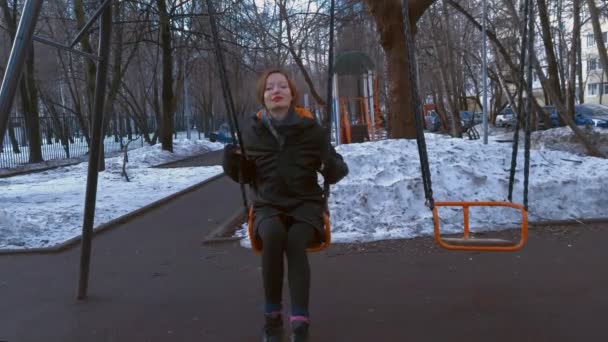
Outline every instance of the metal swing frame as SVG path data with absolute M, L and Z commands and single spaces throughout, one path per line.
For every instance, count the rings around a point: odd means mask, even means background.
M 527 94 L 532 94 L 532 65 L 529 59 L 533 52 L 534 29 L 533 10 L 533 1 L 525 0 L 522 8 L 524 15 L 522 23 L 521 32 L 520 79 L 518 117 L 515 130 L 509 182 L 509 202 L 503 201 L 451 201 L 435 202 L 433 197 L 429 164 L 421 117 L 417 114 L 423 112 L 418 92 L 416 61 L 409 17 L 408 0 L 402 0 L 402 15 L 409 61 L 409 76 L 412 105 L 411 109 L 414 114 L 417 136 L 417 142 L 426 201 L 426 205 L 433 211 L 434 235 L 436 243 L 443 249 L 465 251 L 516 251 L 522 248 L 527 241 L 528 233 L 528 194 L 530 155 L 530 116 L 532 103 L 530 99 L 527 100 L 524 119 L 525 129 L 524 193 L 523 198 L 524 204 L 512 203 L 512 197 L 518 147 L 519 131 L 519 123 L 522 118 L 523 106 L 523 98 L 524 70 L 527 71 Z M 522 221 L 519 241 L 491 238 L 474 238 L 470 237 L 469 212 L 469 207 L 505 207 L 517 209 L 521 212 Z M 440 229 L 440 219 L 437 207 L 455 207 L 463 207 L 463 238 L 443 238 Z
M 99 0 L 99 7 L 93 15 L 68 46 L 34 35 L 35 28 L 44 0 L 26 0 L 23 9 L 16 32 L 0 91 L 0 141 L 2 141 L 8 124 L 9 115 L 21 77 L 27 54 L 34 40 L 96 61 L 97 65 L 91 132 L 91 140 L 88 167 L 84 214 L 82 229 L 81 252 L 77 299 L 83 300 L 87 297 L 91 255 L 95 208 L 98 178 L 99 159 L 101 152 L 101 142 L 103 138 L 103 117 L 109 60 L 112 26 L 112 11 L 111 6 L 112 0 Z M 90 29 L 99 18 L 99 41 L 97 54 L 92 54 L 74 49 L 85 33 Z

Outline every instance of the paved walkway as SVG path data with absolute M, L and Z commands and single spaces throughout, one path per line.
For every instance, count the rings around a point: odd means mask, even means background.
M 312 305 L 313 341 L 552 341 L 608 341 L 608 330 L 603 326 L 608 316 L 608 249 L 603 246 L 608 239 L 608 224 L 589 224 L 579 226 L 532 228 L 527 248 L 517 253 L 475 253 L 451 252 L 438 249 L 430 238 L 423 238 L 350 245 L 335 245 L 327 251 L 311 255 L 313 274 Z M 204 237 L 241 206 L 239 187 L 225 178 L 220 178 L 157 209 L 96 237 L 93 246 L 89 298 L 81 303 L 76 298 L 80 247 L 56 254 L 0 256 L 0 341 L 19 342 L 81 342 L 260 341 L 262 295 L 259 258 L 237 243 L 201 244 Z

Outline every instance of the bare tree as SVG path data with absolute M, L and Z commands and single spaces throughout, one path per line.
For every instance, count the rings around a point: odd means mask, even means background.
M 575 109 L 575 102 L 576 94 L 575 95 L 577 67 L 576 69 L 577 54 L 581 47 L 577 44 L 580 42 L 580 34 L 581 28 L 580 24 L 581 20 L 580 15 L 581 0 L 573 0 L 573 25 L 574 27 L 569 58 L 569 71 L 567 95 L 567 107 L 568 113 L 574 113 Z
M 544 45 L 547 65 L 547 81 L 553 89 L 555 89 L 559 99 L 563 101 L 563 97 L 560 95 L 563 94 L 560 82 L 558 71 L 558 63 L 555 54 L 555 49 L 553 41 L 553 37 L 549 20 L 549 14 L 547 9 L 546 0 L 537 0 L 539 15 L 542 40 Z
M 376 1 L 372 0 L 364 0 L 368 7 L 376 23 L 380 36 L 380 43 L 386 55 L 388 73 L 389 101 L 389 120 L 391 124 L 389 128 L 389 138 L 416 138 L 416 133 L 414 123 L 414 116 L 422 113 L 411 113 L 411 94 L 403 90 L 410 89 L 410 80 L 414 75 L 409 75 L 409 60 L 405 44 L 405 37 L 403 23 L 401 2 L 397 0 Z M 410 21 L 413 26 L 409 28 L 414 34 L 416 23 L 428 7 L 432 4 L 434 0 L 414 0 L 409 2 Z

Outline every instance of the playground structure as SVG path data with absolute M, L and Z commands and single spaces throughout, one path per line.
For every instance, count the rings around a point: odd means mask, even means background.
M 597 234 L 595 238 L 578 239 L 566 249 L 563 239 L 547 239 L 525 254 L 509 258 L 472 256 L 458 257 L 448 254 L 432 254 L 413 240 L 403 245 L 385 245 L 357 250 L 347 249 L 313 259 L 318 266 L 318 278 L 330 285 L 319 293 L 318 330 L 327 336 L 338 334 L 346 340 L 396 340 L 404 338 L 403 322 L 408 321 L 407 338 L 416 340 L 467 339 L 473 341 L 493 339 L 504 341 L 521 336 L 533 340 L 575 338 L 581 340 L 594 340 L 605 333 L 601 328 L 601 315 L 590 314 L 589 306 L 601 309 L 605 299 L 600 284 L 605 283 L 606 274 L 599 271 L 604 250 L 596 248 Z M 60 333 L 63 341 L 101 341 L 108 338 L 126 340 L 185 338 L 186 334 L 202 340 L 247 340 L 244 331 L 254 331 L 255 319 L 243 319 L 238 329 L 234 329 L 234 315 L 217 313 L 235 307 L 241 317 L 253 317 L 253 306 L 242 299 L 257 296 L 259 289 L 251 285 L 259 275 L 258 265 L 238 247 L 230 250 L 197 249 L 192 242 L 201 236 L 200 217 L 226 206 L 224 199 L 201 194 L 198 197 L 184 197 L 168 211 L 119 230 L 122 234 L 109 234 L 98 242 L 98 256 L 104 257 L 93 277 L 108 289 L 100 292 L 86 309 L 75 305 L 62 305 L 66 274 L 74 268 L 66 260 L 76 253 L 64 254 L 59 257 L 8 259 L 2 286 L 6 301 L 7 319 L 2 319 L 2 331 L 25 339 L 34 334 L 39 338 L 29 340 L 56 339 Z M 503 204 L 491 202 L 433 202 L 427 162 L 425 184 L 430 205 L 434 211 L 437 243 L 443 248 L 460 250 L 509 251 L 521 248 L 527 237 L 527 225 L 523 224 L 519 243 L 497 239 L 479 239 L 469 236 L 468 208 L 473 205 L 494 206 Z M 434 208 L 443 206 L 463 207 L 464 238 L 449 238 L 438 236 L 440 220 Z M 376 111 L 368 111 L 368 121 L 363 110 L 365 96 L 343 98 L 348 110 L 345 122 L 334 121 L 346 131 L 360 122 L 376 122 Z M 94 210 L 94 188 L 87 187 L 87 210 Z M 437 318 L 441 329 L 428 329 L 428 316 Z M 349 317 L 363 308 L 370 311 L 343 322 L 335 317 Z M 484 325 L 480 332 L 471 332 L 470 323 Z M 516 206 L 526 218 L 527 198 L 522 206 Z M 117 299 L 109 298 L 108 291 L 120 290 Z M 86 296 L 86 287 L 80 287 L 79 300 Z M 173 228 L 177 220 L 183 222 L 178 233 Z M 1 335 L 0 340 L 15 340 L 13 335 Z M 348 270 L 366 270 L 365 276 Z M 372 296 L 360 296 L 360 292 L 379 294 Z M 225 188 L 209 192 L 225 194 Z M 137 337 L 125 337 L 127 329 Z M 337 109 L 343 100 L 336 96 Z M 547 291 L 547 284 L 555 284 L 551 291 Z M 89 263 L 90 252 L 82 257 Z
M 333 85 L 333 102 L 335 119 L 337 135 L 337 143 L 341 144 L 358 143 L 368 141 L 375 141 L 385 137 L 384 126 L 384 120 L 379 101 L 378 78 L 374 71 L 374 66 L 369 56 L 360 51 L 350 51 L 339 53 L 334 64 Z M 343 90 L 341 95 L 339 88 L 341 77 L 350 77 L 351 83 L 357 86 Z
M 9 115 L 29 49 L 34 40 L 95 60 L 97 65 L 95 84 L 92 125 L 83 223 L 78 292 L 77 298 L 81 300 L 87 296 L 91 257 L 93 229 L 103 126 L 103 113 L 108 72 L 112 22 L 111 0 L 99 1 L 99 7 L 69 45 L 59 44 L 34 36 L 35 27 L 42 7 L 43 0 L 26 0 L 9 58 L 0 90 L 0 142 L 6 129 Z M 341 141 L 348 143 L 377 140 L 382 118 L 378 103 L 377 79 L 373 75 L 373 64 L 368 56 L 359 51 L 345 52 L 338 56 L 334 68 L 333 57 L 333 35 L 334 7 L 332 2 L 330 13 L 329 75 L 332 81 L 328 83 L 328 105 L 327 126 L 332 128 L 332 121 L 336 127 L 336 138 L 338 145 Z M 472 205 L 496 206 L 500 203 L 434 202 L 421 115 L 415 115 L 417 138 L 426 203 L 430 210 L 434 210 L 436 206 L 462 206 L 465 210 Z M 216 14 L 211 1 L 207 0 L 209 14 L 226 107 L 232 120 L 231 129 L 233 138 L 242 141 L 231 93 L 215 18 Z M 520 249 L 525 244 L 527 221 L 523 223 L 520 243 L 482 239 L 476 239 L 475 246 L 471 246 L 472 240 L 468 238 L 466 217 L 464 239 L 454 240 L 453 249 L 495 251 Z M 411 88 L 413 113 L 422 113 L 414 68 L 415 62 L 412 35 L 410 31 L 408 6 L 405 0 L 403 14 L 406 37 L 406 45 L 411 63 L 409 73 Z M 86 53 L 73 48 L 99 18 L 99 42 L 97 54 Z M 532 106 L 527 102 L 524 179 L 524 201 L 522 217 L 526 218 L 529 168 L 530 126 L 529 115 Z M 363 84 L 357 83 L 356 94 L 350 97 L 339 97 L 338 78 L 345 75 L 355 76 Z M 515 157 L 511 166 L 509 199 L 511 202 L 516 163 Z M 242 184 L 241 189 L 246 214 L 249 209 L 245 190 Z M 518 130 L 516 128 L 513 156 L 517 155 Z M 325 207 L 330 191 L 326 181 L 324 187 Z M 437 241 L 441 247 L 449 249 L 444 240 L 437 234 Z M 437 233 L 439 229 L 439 217 L 435 213 L 434 218 Z M 532 18 L 533 11 L 527 8 L 525 19 Z M 329 218 L 326 218 L 326 233 L 330 234 Z M 242 156 L 246 157 L 244 146 L 240 143 Z M 533 32 L 533 20 L 530 19 L 530 31 Z M 523 115 L 523 104 L 518 108 Z M 333 114 L 340 120 L 332 120 Z M 522 44 L 528 36 L 524 34 Z M 327 244 L 317 250 L 326 248 Z
M 370 89 L 369 93 L 365 92 L 364 96 L 350 97 L 339 97 L 340 108 L 339 109 L 341 124 L 340 140 L 344 143 L 352 143 L 368 141 L 375 141 L 386 136 L 383 131 L 384 121 L 378 98 L 378 81 L 376 76 L 370 72 L 364 80 L 364 89 Z M 373 83 L 373 87 L 368 87 L 368 83 Z

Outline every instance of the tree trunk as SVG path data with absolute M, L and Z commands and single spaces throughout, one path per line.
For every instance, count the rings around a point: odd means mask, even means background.
M 565 51 L 566 47 L 565 40 L 563 33 L 563 0 L 557 0 L 557 13 L 558 33 L 557 37 L 558 41 L 558 60 L 559 72 L 561 83 L 561 89 L 565 90 L 567 89 L 566 80 L 567 78 L 566 71 L 568 63 Z
M 86 91 L 87 107 L 86 105 L 90 127 L 92 127 L 92 117 L 93 110 L 92 110 L 94 99 L 96 71 L 96 65 L 94 61 L 88 58 L 84 58 L 85 69 Z M 85 10 L 83 0 L 74 0 L 74 13 L 76 17 L 77 27 L 78 30 L 82 29 L 86 24 Z M 80 43 L 82 51 L 93 54 L 93 49 L 89 40 L 90 36 L 89 31 L 82 36 Z
M 604 93 L 604 75 L 606 75 L 602 72 L 600 76 L 600 80 L 598 90 L 599 102 L 600 106 L 602 104 L 602 100 Z
M 40 123 L 38 109 L 38 96 L 36 82 L 34 76 L 34 47 L 32 46 L 27 56 L 25 69 L 20 84 L 21 96 L 29 144 L 29 163 L 37 163 L 43 161 L 41 148 Z
M 442 90 L 442 86 L 436 84 L 433 80 L 432 84 L 434 97 L 434 101 L 437 106 L 437 113 L 439 116 L 441 121 L 442 131 L 447 132 L 450 128 L 448 125 L 449 122 L 447 118 L 448 113 L 445 108 L 443 100 L 444 98 L 444 94 Z
M 443 62 L 445 66 L 446 72 L 443 72 L 444 68 L 440 68 L 441 73 L 445 83 L 446 87 L 445 87 L 451 113 L 452 121 L 452 136 L 460 138 L 462 137 L 462 126 L 460 121 L 458 99 L 458 94 L 455 68 L 453 67 L 456 60 L 453 55 L 454 51 L 452 46 L 452 42 L 449 29 L 451 26 L 448 13 L 447 5 L 445 1 L 442 1 L 443 16 L 445 23 L 445 30 L 443 30 L 445 34 L 445 46 L 444 50 L 447 57 Z M 438 40 L 434 40 L 434 46 L 436 51 L 439 51 L 437 46 Z
M 576 37 L 578 49 L 576 50 L 577 60 L 577 64 L 578 82 L 579 86 L 578 93 L 579 103 L 583 104 L 584 102 L 584 95 L 585 91 L 584 86 L 585 84 L 583 80 L 582 65 L 582 41 L 581 39 L 580 34 Z M 580 1 L 579 3 L 579 8 L 580 6 Z M 580 8 L 579 11 L 580 13 Z
M 385 53 L 387 62 L 389 95 L 388 108 L 389 127 L 388 134 L 390 138 L 400 138 L 413 139 L 417 137 L 414 123 L 414 114 L 410 112 L 411 104 L 410 84 L 409 65 L 409 59 L 405 44 L 405 36 L 403 24 L 401 1 L 395 0 L 377 1 L 373 0 L 364 0 L 374 18 L 378 30 L 380 34 L 380 43 Z M 432 4 L 433 0 L 409 1 L 409 9 L 412 35 L 415 31 L 415 24 L 426 9 Z
M 161 97 L 162 117 L 160 138 L 161 138 L 162 149 L 173 152 L 173 113 L 172 109 L 173 93 L 173 62 L 171 29 L 170 20 L 165 0 L 157 0 L 157 5 L 159 10 L 160 40 L 162 55 L 162 86 Z
M 473 73 L 472 69 L 469 62 L 465 59 L 464 64 L 471 80 L 473 84 L 475 93 L 475 102 L 483 112 L 483 105 L 481 102 L 479 94 L 481 93 L 477 79 L 477 75 Z M 490 113 L 489 107 L 488 109 L 488 113 Z
M 9 116 L 9 121 L 8 128 L 9 138 L 13 149 L 13 153 L 17 154 L 21 153 L 19 146 L 18 141 L 15 134 L 14 126 Z M 0 150 L 2 149 L 3 145 L 4 144 L 0 144 Z
M 577 44 L 579 40 L 577 37 L 580 37 L 580 0 L 573 0 L 573 27 L 574 25 L 573 36 L 571 46 L 571 52 L 569 56 L 569 71 L 567 104 L 567 108 L 569 115 L 573 116 L 575 111 L 575 99 L 576 95 L 575 93 L 576 73 L 577 69 L 576 66 L 577 56 L 577 52 L 581 47 Z
M 111 67 L 111 78 L 104 106 L 103 136 L 106 137 L 108 130 L 108 126 L 111 120 L 111 119 L 108 113 L 114 113 L 114 103 L 121 86 L 123 77 L 128 65 L 134 56 L 137 46 L 133 49 L 124 66 L 122 64 L 123 48 L 123 25 L 117 25 L 114 35 L 113 53 L 113 61 Z M 115 21 L 120 21 L 122 17 L 122 2 L 114 2 L 113 7 L 114 13 L 113 17 Z M 104 145 L 102 142 L 100 152 L 99 171 L 105 171 L 105 150 Z
M 68 137 L 69 139 L 67 132 L 64 128 L 64 126 L 61 122 L 59 114 L 55 106 L 45 95 L 41 93 L 41 99 L 44 105 L 47 109 L 50 115 L 53 125 L 55 131 L 61 142 L 63 147 L 66 154 L 66 158 L 70 158 L 69 142 Z
M 545 0 L 537 0 L 540 21 L 540 25 L 542 32 L 542 38 L 545 49 L 545 56 L 546 54 L 548 80 L 547 81 L 557 92 L 559 100 L 563 102 L 562 91 L 560 84 L 559 76 L 558 65 L 554 50 L 554 46 L 551 32 L 550 19 L 548 14 L 547 7 Z
M 69 58 L 69 65 L 66 65 L 65 61 L 61 53 L 57 52 L 57 58 L 63 70 L 66 83 L 73 106 L 73 109 L 68 109 L 77 117 L 78 124 L 86 141 L 87 145 L 90 145 L 89 123 L 85 117 L 82 109 L 81 100 L 77 84 L 78 80 L 76 76 L 70 71 L 74 70 L 72 63 L 72 57 L 70 53 Z M 68 108 L 64 106 L 64 110 Z
M 446 113 L 446 117 L 448 116 L 452 119 L 446 121 L 446 125 L 449 130 L 452 137 L 462 137 L 462 128 L 460 124 L 460 120 L 457 117 L 458 109 L 450 90 L 449 74 L 449 70 L 445 70 L 442 66 L 439 70 L 440 78 L 440 83 L 439 87 L 442 91 L 439 101 L 443 103 L 445 98 L 448 106 L 448 109 Z M 441 57 L 442 55 L 435 39 L 432 40 L 433 48 L 440 64 L 444 65 L 445 61 Z M 451 121 L 451 125 L 447 124 Z

